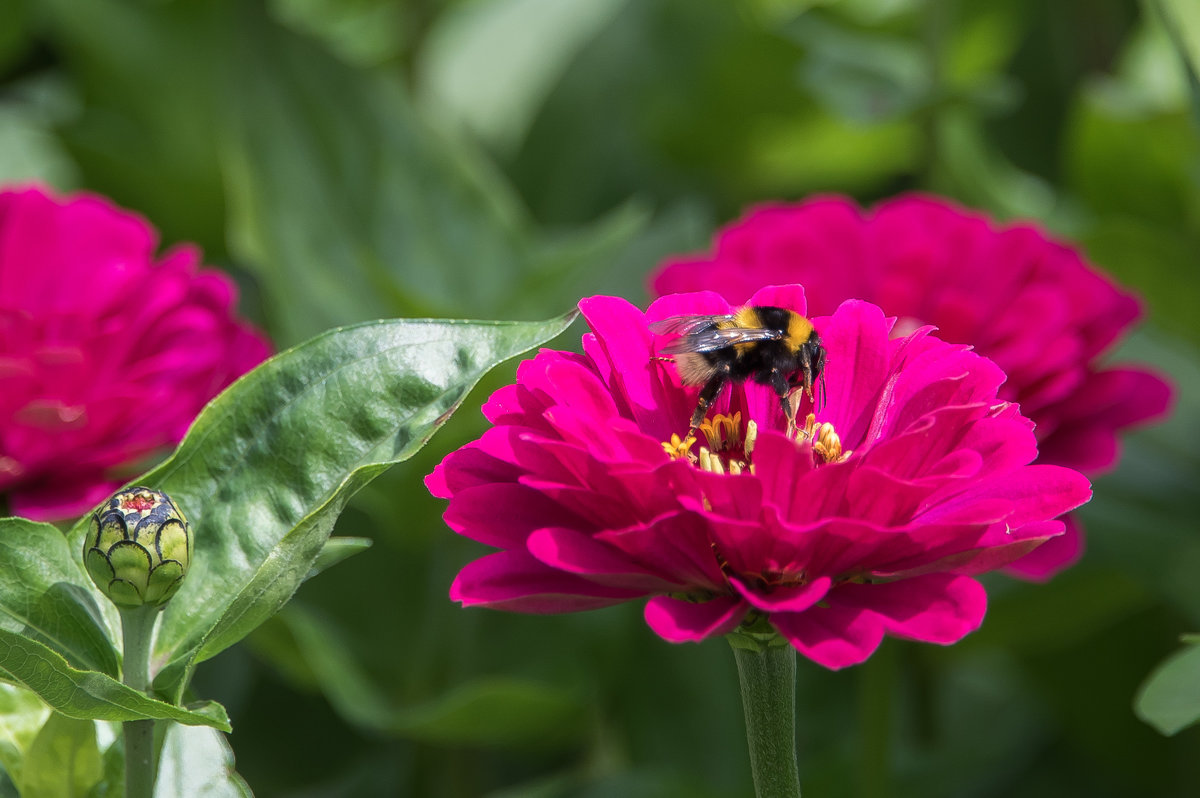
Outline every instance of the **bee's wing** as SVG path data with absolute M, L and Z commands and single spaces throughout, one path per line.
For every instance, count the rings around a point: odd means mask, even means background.
M 653 322 L 649 325 L 650 332 L 659 335 L 687 335 L 703 328 L 715 326 L 719 323 L 732 320 L 733 316 L 725 315 L 680 315 L 666 318 Z
M 719 350 L 743 343 L 770 340 L 777 340 L 783 337 L 783 331 L 763 328 L 729 328 L 719 329 L 713 328 L 689 333 L 661 349 L 662 354 L 680 354 L 690 352 L 702 352 Z

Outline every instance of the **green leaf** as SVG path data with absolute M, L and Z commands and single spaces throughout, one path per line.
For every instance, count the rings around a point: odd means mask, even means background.
M 51 712 L 34 692 L 11 684 L 0 683 L 0 766 L 16 784 L 20 784 L 28 751 Z
M 535 114 L 577 52 L 614 18 L 628 0 L 577 0 L 569 4 L 556 0 L 500 0 L 488 3 L 463 3 L 442 16 L 423 46 L 418 71 L 422 99 L 435 110 L 460 123 L 497 150 L 509 151 L 522 140 Z
M 97 742 L 95 721 L 75 719 L 54 712 L 38 734 L 27 754 L 23 778 L 19 783 L 21 798 L 75 798 L 86 795 L 103 775 L 102 758 Z
M 1134 709 L 1139 718 L 1156 728 L 1160 733 L 1170 736 L 1200 720 L 1200 645 L 1191 644 L 1167 658 L 1153 671 L 1140 688 L 1134 702 Z
M 583 729 L 580 704 L 566 692 L 533 682 L 503 677 L 477 679 L 460 685 L 427 704 L 405 709 L 392 720 L 391 729 L 399 734 L 441 744 L 514 747 L 560 746 L 574 741 Z
M 73 668 L 62 656 L 48 647 L 25 636 L 0 628 L 0 663 L 4 678 L 16 682 L 38 694 L 50 707 L 71 718 L 117 721 L 149 719 L 166 719 L 189 725 L 207 725 L 227 731 L 231 728 L 224 708 L 214 702 L 207 702 L 190 709 L 166 703 L 147 696 L 100 672 Z
M 35 76 L 6 87 L 0 102 L 0 183 L 41 182 L 60 188 L 68 188 L 79 182 L 78 169 L 54 134 L 55 127 L 67 120 L 77 99 L 65 82 L 55 76 Z M 0 25 L 1 32 L 7 25 Z
M 239 52 L 231 88 L 234 128 L 222 151 L 230 207 L 231 247 L 263 280 L 275 328 L 288 340 L 300 340 L 332 326 L 379 317 L 498 311 L 498 300 L 510 293 L 522 265 L 529 261 L 528 224 L 514 194 L 453 138 L 433 134 L 416 115 L 401 83 L 387 74 L 355 70 L 307 42 L 252 17 L 244 25 L 258 34 Z
M 310 578 L 354 555 L 369 549 L 373 542 L 370 538 L 362 537 L 330 537 L 322 548 L 306 578 Z
M 575 317 L 575 312 L 541 323 L 417 320 L 379 321 L 331 331 L 272 358 L 233 385 L 202 412 L 175 453 L 159 467 L 136 480 L 169 493 L 192 522 L 196 552 L 186 580 L 164 612 L 156 641 L 154 661 L 161 665 L 154 687 L 178 701 L 195 665 L 238 641 L 285 604 L 316 562 L 337 517 L 352 494 L 392 464 L 409 458 L 449 418 L 481 376 L 497 364 L 561 333 Z M 70 539 L 81 541 L 85 524 L 73 528 Z
M 349 63 L 364 65 L 379 64 L 402 54 L 408 39 L 415 32 L 405 4 L 395 0 L 274 0 L 269 0 L 268 7 L 275 18 L 292 28 L 320 39 L 334 52 Z
M 1193 2 L 1184 2 L 1180 0 L 1148 0 L 1167 33 L 1171 43 L 1179 58 L 1186 79 L 1194 123 L 1200 127 L 1200 6 Z
M 646 214 L 621 209 L 594 223 L 553 236 L 540 234 L 512 186 L 467 140 L 427 125 L 395 74 L 351 68 L 317 47 L 257 17 L 242 3 L 248 18 L 242 26 L 253 37 L 231 62 L 232 128 L 223 141 L 223 170 L 230 202 L 230 247 L 262 281 L 272 328 L 284 341 L 298 341 L 330 327 L 379 317 L 414 316 L 540 317 L 562 303 L 573 274 L 606 273 L 618 247 L 637 232 Z
M 583 732 L 584 709 L 578 700 L 563 689 L 526 680 L 489 677 L 475 678 L 419 705 L 396 707 L 371 681 L 349 653 L 349 647 L 336 628 L 316 612 L 293 605 L 278 616 L 291 634 L 291 642 L 276 637 L 265 650 L 294 678 L 302 679 L 304 686 L 320 688 L 340 714 L 360 726 L 438 744 L 522 748 L 558 747 L 575 743 Z M 308 666 L 310 673 L 298 672 L 293 657 Z
M 79 564 L 79 548 L 70 545 L 59 530 L 52 525 L 16 518 L 0 519 L 0 629 L 9 633 L 23 635 L 55 651 L 76 668 L 98 671 L 116 677 L 119 673 L 119 656 L 114 643 L 114 623 L 101 613 L 112 610 L 105 599 L 99 595 Z M 14 664 L 0 655 L 0 668 L 11 669 Z
M 250 788 L 234 770 L 234 756 L 225 737 L 214 729 L 173 725 L 167 729 L 163 744 L 154 794 L 155 798 L 176 798 L 181 795 L 193 798 L 253 798 Z

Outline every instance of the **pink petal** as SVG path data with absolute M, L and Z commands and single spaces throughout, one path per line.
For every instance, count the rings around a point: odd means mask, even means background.
M 885 629 L 891 635 L 933 643 L 948 644 L 956 642 L 981 625 L 986 609 L 986 594 L 982 586 L 971 577 L 945 574 L 931 574 L 886 583 L 872 584 L 842 584 L 828 598 L 831 604 L 872 613 L 881 618 Z
M 583 533 L 568 529 L 556 528 L 543 528 L 532 533 L 527 540 L 527 549 L 534 558 L 555 570 L 588 577 L 593 583 L 639 591 L 643 593 L 680 591 L 686 587 L 683 583 L 671 581 L 647 568 L 638 565 L 624 553 Z M 640 527 L 637 531 L 644 536 L 653 533 Z
M 884 624 L 877 615 L 857 608 L 832 604 L 816 606 L 802 613 L 779 613 L 770 617 L 771 624 L 804 656 L 825 667 L 836 670 L 863 662 L 879 647 L 884 635 Z
M 1056 466 L 1035 466 L 1026 467 L 1017 472 L 989 478 L 948 499 L 929 508 L 917 517 L 923 523 L 971 523 L 1003 520 L 1013 527 L 1058 516 L 1087 502 L 1091 496 L 1090 482 L 1078 472 Z M 995 513 L 996 507 L 1006 507 L 1005 512 L 998 518 Z
M 1061 519 L 1065 522 L 1065 533 L 1051 539 L 1020 559 L 1006 564 L 1009 571 L 1033 581 L 1046 581 L 1059 572 L 1077 562 L 1082 556 L 1084 548 L 1083 527 L 1073 514 L 1068 514 Z
M 846 448 L 855 449 L 863 439 L 871 423 L 876 400 L 888 375 L 888 326 L 879 308 L 864 302 L 849 300 L 841 305 L 832 317 L 818 321 L 818 328 L 827 352 L 825 375 L 828 401 L 818 420 L 833 424 Z
M 641 591 L 600 585 L 580 577 L 550 568 L 523 551 L 503 551 L 487 555 L 468 564 L 459 572 L 450 589 L 450 598 L 467 606 L 484 606 L 495 609 L 540 614 L 578 611 L 614 605 L 645 594 Z
M 561 505 L 547 498 L 543 492 L 520 484 L 504 483 L 492 483 L 465 489 L 457 493 L 444 514 L 445 523 L 457 532 L 485 544 L 500 548 L 523 547 L 526 537 L 536 529 L 544 527 L 588 528 L 589 524 Z
M 797 613 L 808 609 L 825 597 L 832 585 L 832 580 L 827 576 L 821 576 L 807 584 L 794 586 L 777 586 L 766 590 L 749 586 L 740 578 L 731 578 L 730 583 L 745 600 L 754 607 L 765 612 L 776 613 L 780 612 Z
M 778 307 L 790 310 L 803 316 L 807 315 L 807 303 L 804 287 L 798 284 L 790 284 L 786 285 L 768 285 L 756 291 L 747 304 L 758 306 Z
M 712 636 L 726 634 L 733 631 L 744 619 L 749 608 L 735 596 L 718 596 L 706 602 L 692 602 L 665 596 L 656 596 L 647 603 L 643 614 L 647 625 L 662 638 L 672 643 L 697 642 Z

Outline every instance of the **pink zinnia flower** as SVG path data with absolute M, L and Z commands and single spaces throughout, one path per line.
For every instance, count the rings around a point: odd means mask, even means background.
M 1165 379 L 1137 366 L 1105 367 L 1100 357 L 1140 317 L 1139 303 L 1083 259 L 1075 249 L 1051 240 L 1030 223 L 998 227 L 983 217 L 932 197 L 904 196 L 864 213 L 850 199 L 834 197 L 757 208 L 719 233 L 713 254 L 670 261 L 653 277 L 653 290 L 660 295 L 705 289 L 717 291 L 731 302 L 742 303 L 763 285 L 803 282 L 813 313 L 829 313 L 848 297 L 868 300 L 898 319 L 899 332 L 930 324 L 945 341 L 968 344 L 1000 366 L 1007 376 L 999 397 L 1020 404 L 1021 412 L 1035 422 L 1041 463 L 1060 464 L 1094 476 L 1114 466 L 1119 456 L 1117 431 L 1165 415 L 1172 393 Z M 1083 549 L 1078 520 L 1067 516 L 1067 532 L 1011 567 L 1028 578 L 1045 579 L 1077 560 Z
M 200 268 L 200 253 L 192 246 L 178 247 L 156 257 L 157 235 L 145 220 L 93 195 L 56 198 L 37 188 L 0 191 L 0 490 L 14 513 L 47 521 L 79 515 L 112 492 L 127 477 L 114 470 L 179 441 L 200 408 L 227 385 L 269 355 L 269 344 L 258 332 L 232 315 L 236 292 L 228 276 Z
M 805 656 L 832 669 L 858 663 L 873 653 L 885 634 L 943 644 L 954 643 L 981 623 L 987 600 L 972 574 L 1002 566 L 1064 530 L 1057 516 L 1089 499 L 1086 478 L 1064 467 L 1028 464 L 1038 455 L 1031 422 L 996 396 L 1005 376 L 995 365 L 965 347 L 941 342 L 926 327 L 897 338 L 879 308 L 861 301 L 844 302 L 831 316 L 813 319 L 828 351 L 827 404 L 793 436 L 772 389 L 752 382 L 732 385 L 713 405 L 700 441 L 682 442 L 699 390 L 681 387 L 675 365 L 656 358 L 664 340 L 649 331 L 650 322 L 678 315 L 730 313 L 730 304 L 713 292 L 664 296 L 644 314 L 620 298 L 592 297 L 579 305 L 593 332 L 583 337 L 583 355 L 545 350 L 519 367 L 516 384 L 495 392 L 483 409 L 494 426 L 479 439 L 448 455 L 426 481 L 433 495 L 450 499 L 444 518 L 453 530 L 501 550 L 466 565 L 451 587 L 451 597 L 465 604 L 534 613 L 584 610 L 649 596 L 644 618 L 654 631 L 671 642 L 694 641 L 733 630 L 746 620 L 764 618 Z M 760 289 L 750 303 L 806 312 L 802 288 L 791 286 Z

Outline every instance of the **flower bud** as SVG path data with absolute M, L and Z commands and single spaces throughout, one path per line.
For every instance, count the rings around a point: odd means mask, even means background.
M 133 608 L 145 605 L 162 606 L 177 592 L 187 571 L 192 553 L 192 540 L 188 522 L 178 507 L 165 493 L 143 487 L 133 487 L 118 492 L 92 514 L 83 550 L 85 568 L 93 581 L 118 607 Z

